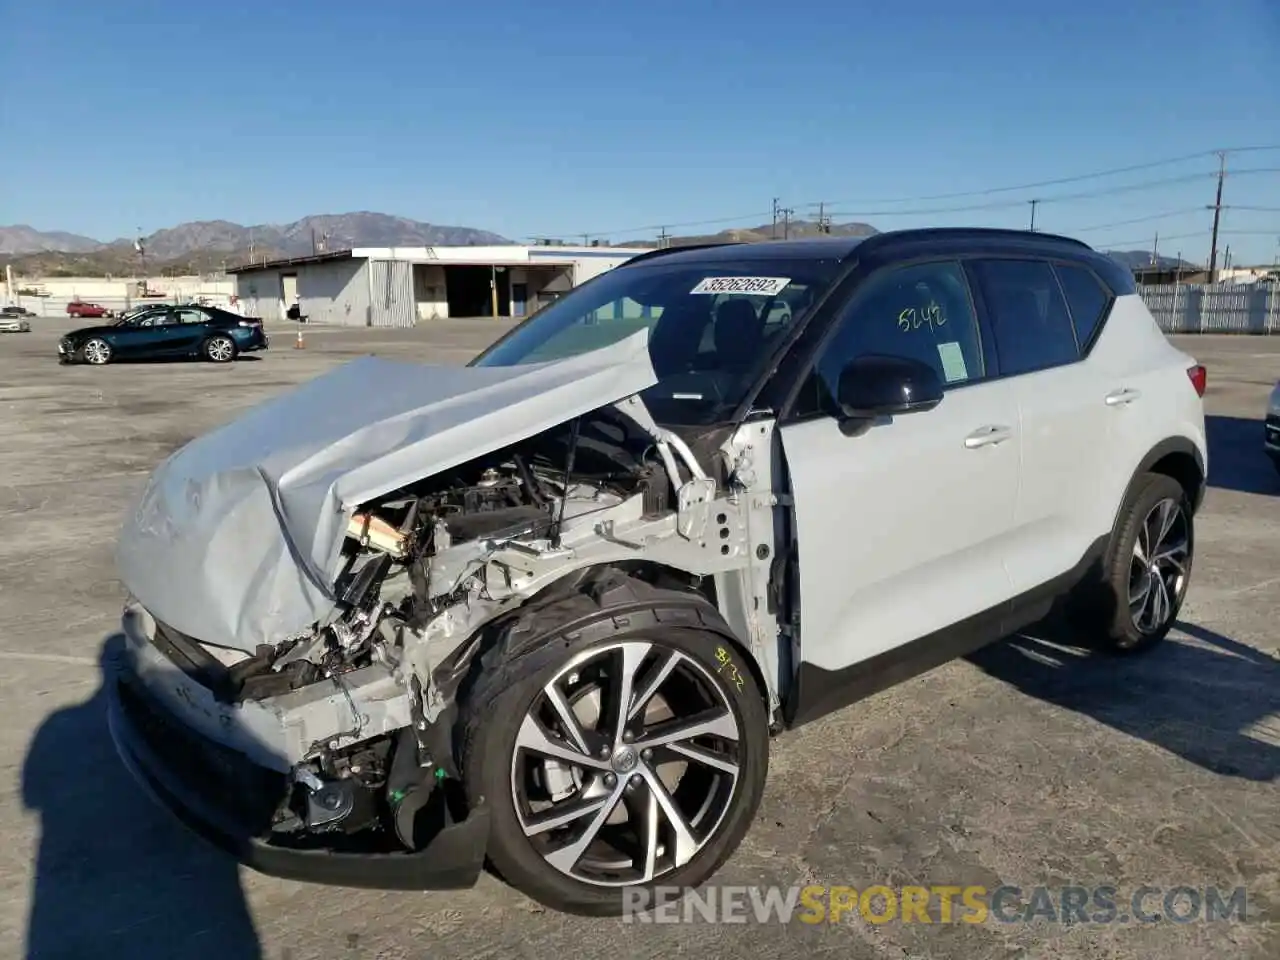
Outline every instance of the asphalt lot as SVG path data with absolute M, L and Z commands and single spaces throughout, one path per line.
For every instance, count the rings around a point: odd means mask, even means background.
M 1208 365 L 1212 487 L 1199 520 L 1196 571 L 1180 629 L 1170 643 L 1144 657 L 1120 662 L 1049 644 L 1078 642 L 1047 627 L 932 672 L 785 737 L 775 744 L 766 799 L 747 842 L 716 879 L 719 884 L 943 885 L 1116 886 L 1121 908 L 1139 887 L 1248 888 L 1248 922 L 967 923 L 868 923 L 854 915 L 841 924 L 639 925 L 566 917 L 545 911 L 489 877 L 465 893 L 388 894 L 301 885 L 244 872 L 185 833 L 141 796 L 114 759 L 103 723 L 98 655 L 116 624 L 122 593 L 114 577 L 113 546 L 122 508 L 159 458 L 265 397 L 364 352 L 461 363 L 503 328 L 493 322 L 443 323 L 404 332 L 306 328 L 306 350 L 292 350 L 293 329 L 274 328 L 272 350 L 228 367 L 193 362 L 61 368 L 55 358 L 56 337 L 74 322 L 41 320 L 31 335 L 0 335 L 0 659 L 0 769 L 0 938 L 38 957 L 175 958 L 663 957 L 1020 958 L 1280 957 L 1280 743 L 1280 479 L 1262 456 L 1260 422 L 1268 391 L 1280 373 L 1280 338 L 1181 338 L 1178 343 Z M 1159 913 L 1160 893 L 1144 902 Z

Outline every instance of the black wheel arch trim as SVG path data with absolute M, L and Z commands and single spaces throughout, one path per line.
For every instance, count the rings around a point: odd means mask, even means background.
M 1191 439 L 1181 436 L 1167 438 L 1159 442 L 1142 458 L 1126 486 L 1125 494 L 1116 511 L 1117 520 L 1140 478 L 1145 474 L 1151 472 L 1155 465 L 1170 455 L 1179 454 L 1191 456 L 1195 464 L 1198 476 L 1196 488 L 1188 497 L 1193 514 L 1197 511 L 1202 503 L 1207 485 L 1207 473 L 1205 459 L 1199 448 Z
M 656 632 L 677 628 L 703 631 L 721 637 L 741 654 L 761 692 L 767 713 L 771 710 L 768 692 L 771 688 L 749 643 L 736 633 L 713 604 L 702 595 L 658 587 L 620 571 L 606 572 L 603 578 L 581 584 L 574 592 L 553 594 L 519 607 L 488 625 L 497 634 L 467 653 L 468 658 L 478 662 L 494 642 L 502 647 L 501 657 L 516 660 L 538 653 L 551 640 L 596 642 L 622 630 L 645 630 Z

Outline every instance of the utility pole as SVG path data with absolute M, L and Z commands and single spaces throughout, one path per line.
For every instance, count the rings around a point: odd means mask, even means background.
M 817 228 L 819 233 L 826 234 L 831 234 L 831 218 L 825 214 L 825 202 L 819 202 L 817 205 L 818 209 L 817 220 Z
M 1159 263 L 1158 251 L 1158 230 L 1157 230 L 1154 237 L 1150 262 L 1153 267 Z
M 311 239 L 311 250 L 314 257 L 317 253 L 317 241 L 315 228 L 313 226 L 310 231 Z
M 658 239 L 658 248 L 663 249 L 667 248 L 669 244 L 670 236 L 667 232 L 665 227 L 661 227 Z
M 1215 203 L 1212 208 L 1214 212 L 1212 231 L 1208 282 L 1212 284 L 1216 282 L 1217 268 L 1217 249 L 1225 172 L 1226 151 L 1219 151 L 1218 156 L 1220 162 L 1217 183 Z
M 1029 201 L 1030 207 L 1030 221 L 1029 230 L 1034 233 L 1035 230 L 1035 218 L 1037 205 L 1041 201 L 1038 199 L 1033 199 Z
M 1172 317 L 1174 329 L 1178 329 L 1179 318 L 1178 313 L 1181 275 L 1182 269 L 1182 260 L 1180 249 L 1176 254 L 1174 293 L 1172 309 Z
M 772 200 L 772 216 L 771 239 L 777 239 L 777 227 L 781 210 L 780 205 L 780 198 L 774 197 Z
M 789 239 L 789 233 L 790 219 L 795 211 L 791 208 L 783 208 L 778 212 L 781 214 L 783 222 L 783 240 Z

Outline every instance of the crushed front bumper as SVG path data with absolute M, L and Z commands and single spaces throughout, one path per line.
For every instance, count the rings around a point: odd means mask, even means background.
M 488 807 L 473 809 L 467 819 L 443 828 L 423 851 L 409 853 L 357 853 L 285 846 L 270 830 L 274 815 L 291 786 L 288 774 L 259 765 L 240 752 L 216 742 L 186 725 L 150 695 L 130 666 L 128 653 L 120 652 L 107 679 L 108 722 L 111 736 L 122 762 L 149 794 L 193 831 L 255 871 L 288 879 L 352 887 L 413 890 L 466 888 L 475 883 L 482 868 L 489 832 Z

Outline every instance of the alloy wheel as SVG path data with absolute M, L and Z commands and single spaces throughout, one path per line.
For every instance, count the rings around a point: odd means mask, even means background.
M 212 361 L 219 362 L 226 362 L 233 358 L 234 346 L 227 338 L 218 337 L 210 340 L 207 346 L 207 354 Z
M 95 339 L 88 342 L 84 348 L 84 355 L 86 360 L 91 364 L 99 365 L 107 363 L 110 359 L 111 353 L 110 346 L 103 341 Z
M 1191 534 L 1189 521 L 1183 508 L 1175 499 L 1165 498 L 1156 503 L 1147 514 L 1137 532 L 1131 562 L 1128 595 L 1130 616 L 1135 627 L 1144 634 L 1157 633 L 1177 615 L 1187 584 L 1188 565 L 1191 554 Z
M 518 730 L 511 763 L 512 800 L 523 834 L 551 867 L 579 881 L 600 886 L 620 886 L 651 881 L 690 862 L 710 842 L 735 800 L 740 764 L 740 723 L 719 682 L 698 660 L 668 646 L 637 640 L 591 649 L 574 658 L 538 691 Z

